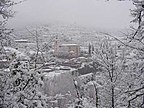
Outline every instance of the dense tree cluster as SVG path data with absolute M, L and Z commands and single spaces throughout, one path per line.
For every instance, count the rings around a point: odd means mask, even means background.
M 18 59 L 14 53 L 12 60 L 6 59 L 9 58 L 10 57 L 4 57 L 7 56 L 7 55 L 4 49 L 4 46 L 6 46 L 10 44 L 10 40 L 11 38 L 10 36 L 12 32 L 12 29 L 7 29 L 6 26 L 7 22 L 10 17 L 13 17 L 14 12 L 11 9 L 11 7 L 18 3 L 13 2 L 15 1 L 9 0 L 0 0 L 0 24 L 0 51 L 1 61 L 5 60 L 5 58 L 9 64 L 9 68 L 7 69 L 0 69 L 0 108 L 37 108 L 35 107 L 42 108 L 46 108 L 46 99 L 44 95 L 40 92 L 40 89 L 43 85 L 43 76 L 41 76 L 41 72 L 37 71 L 35 68 L 31 69 L 29 67 L 29 60 L 21 60 L 19 57 Z M 4 55 L 5 53 L 5 56 L 1 56 Z
M 5 71 L 6 74 L 2 76 L 3 86 L 1 89 L 2 94 L 1 101 L 1 107 L 8 108 L 29 108 L 27 107 L 33 108 L 37 108 L 35 107 L 42 108 L 40 107 L 46 108 L 46 98 L 40 91 L 40 89 L 43 85 L 43 76 L 41 76 L 41 72 L 37 71 L 33 69 L 29 69 L 29 65 L 28 61 L 20 61 L 17 59 L 14 59 L 10 65 L 9 71 Z

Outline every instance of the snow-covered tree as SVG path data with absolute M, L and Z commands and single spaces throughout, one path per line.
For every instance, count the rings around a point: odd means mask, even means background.
M 75 100 L 73 104 L 69 106 L 71 107 L 68 108 L 94 108 L 95 106 L 95 105 L 91 98 L 86 94 L 88 94 L 87 91 L 88 93 L 87 89 L 89 88 L 89 84 L 91 84 L 88 82 L 91 82 L 92 84 L 92 80 L 90 80 L 87 82 L 83 83 L 85 82 L 81 82 L 81 83 L 77 81 L 74 79 L 73 78 L 74 88 L 75 86 L 76 98 L 73 100 Z M 96 108 L 99 108 L 97 106 L 96 104 Z
M 131 33 L 128 37 L 128 42 L 126 44 L 131 50 L 129 54 L 130 56 L 128 61 L 129 67 L 129 68 L 131 71 L 130 75 L 132 75 L 133 79 L 132 84 L 129 90 L 126 91 L 127 94 L 128 92 L 128 106 L 129 108 L 142 107 L 144 104 L 144 79 L 143 81 L 144 77 L 144 0 L 133 0 L 133 5 L 134 3 L 135 9 L 130 11 L 132 12 L 131 13 L 134 18 L 132 22 L 134 22 L 136 24 L 134 28 L 133 26 Z
M 6 25 L 9 18 L 13 17 L 14 13 L 13 9 L 12 11 L 12 6 L 18 4 L 11 0 L 0 0 L 0 44 L 1 46 L 6 43 L 10 42 L 10 38 L 9 35 L 11 34 L 12 30 L 13 29 L 10 29 L 6 28 Z
M 26 51 L 29 56 L 30 56 L 31 60 L 31 62 L 35 64 L 35 67 L 37 67 L 37 63 L 43 63 L 41 64 L 45 65 L 45 63 L 50 61 L 54 59 L 52 54 L 53 52 L 52 53 L 52 48 L 51 44 L 52 46 L 53 37 L 49 37 L 49 40 L 44 43 L 42 40 L 44 39 L 40 38 L 44 35 L 46 35 L 43 29 L 44 28 L 38 27 L 40 28 L 37 28 L 33 30 L 27 28 L 26 30 L 27 30 L 30 35 L 34 38 L 35 43 L 35 47 L 33 48 L 33 52 L 35 53 L 31 54 L 30 53 L 29 51 Z
M 1 106 L 5 108 L 46 108 L 46 98 L 40 91 L 40 89 L 43 85 L 43 76 L 41 76 L 41 72 L 38 71 L 34 69 L 29 69 L 29 62 L 27 61 L 20 61 L 16 59 L 11 63 L 10 68 L 10 69 L 7 73 L 7 75 L 5 75 L 3 89 L 3 96 Z
M 12 31 L 12 29 L 10 29 L 6 28 L 6 25 L 9 18 L 13 16 L 14 12 L 13 10 L 12 12 L 12 6 L 16 4 L 18 4 L 11 0 L 0 0 L 0 56 L 2 56 L 6 54 L 4 50 L 4 46 L 9 44 L 12 42 L 10 42 L 11 40 L 10 35 Z M 0 89 L 1 89 L 0 92 L 0 107 L 4 107 L 3 104 L 4 106 L 4 102 L 5 94 L 4 96 L 5 90 L 5 88 L 8 77 L 7 71 L 6 71 L 3 69 L 1 69 L 0 74 L 0 86 L 1 84 Z M 3 57 L 0 58 L 3 59 Z
M 93 56 L 94 64 L 97 66 L 95 66 L 99 71 L 94 74 L 96 74 L 96 78 L 95 78 L 96 80 L 98 75 L 100 80 L 101 77 L 102 89 L 99 90 L 100 101 L 100 105 L 98 106 L 105 108 L 109 107 L 114 108 L 120 108 L 121 104 L 120 99 L 121 95 L 123 94 L 125 89 L 123 87 L 123 81 L 122 81 L 124 70 L 124 62 L 122 49 L 121 51 L 118 46 L 114 41 L 114 40 L 111 39 L 107 37 L 103 39 L 102 40 L 98 48 L 96 48 L 94 53 Z
M 6 19 L 13 16 L 14 13 L 11 9 L 11 7 L 15 4 L 16 4 L 14 1 L 10 0 L 1 0 L 0 3 L 0 9 L 1 7 L 0 11 L 0 15 L 4 18 L 2 19 Z

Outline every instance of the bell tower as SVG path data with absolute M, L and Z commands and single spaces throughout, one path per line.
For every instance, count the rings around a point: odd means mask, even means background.
M 54 55 L 57 56 L 58 54 L 58 37 L 56 37 L 54 44 Z

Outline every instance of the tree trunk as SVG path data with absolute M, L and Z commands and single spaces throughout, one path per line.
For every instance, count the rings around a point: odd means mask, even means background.
M 112 98 L 111 103 L 112 101 L 111 105 L 112 103 L 112 108 L 116 108 L 115 107 L 114 103 L 115 105 L 114 99 L 114 88 L 113 85 L 111 91 L 112 89 L 111 93 L 112 91 L 112 97 L 111 100 Z
M 96 101 L 95 105 L 96 103 L 96 108 L 98 108 L 98 104 L 99 106 L 98 101 L 98 89 L 97 89 L 95 84 L 93 83 L 95 91 L 95 96 L 96 100 L 94 101 Z

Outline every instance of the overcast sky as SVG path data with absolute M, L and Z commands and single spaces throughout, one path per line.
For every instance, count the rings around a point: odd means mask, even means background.
M 53 23 L 58 22 L 63 22 L 81 25 L 86 25 L 101 28 L 125 28 L 129 27 L 130 21 L 132 18 L 130 15 L 130 11 L 128 10 L 134 7 L 130 1 L 125 1 L 119 2 L 116 0 L 112 0 L 108 2 L 107 2 L 103 0 L 27 0 L 27 1 L 14 7 L 14 10 L 18 13 L 16 13 L 14 18 L 10 20 L 9 25 L 13 27 L 20 27 L 27 26 L 30 24 L 48 23 L 51 22 Z

